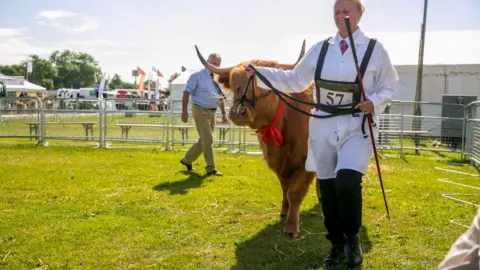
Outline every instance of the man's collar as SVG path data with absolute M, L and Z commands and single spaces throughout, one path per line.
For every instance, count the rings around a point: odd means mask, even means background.
M 357 27 L 357 29 L 353 34 L 352 33 L 355 44 L 363 44 L 365 43 L 367 39 L 360 27 Z M 329 43 L 338 45 L 343 38 L 342 38 L 338 32 L 337 33 L 334 37 L 330 39 Z M 344 39 L 350 46 L 350 41 L 348 37 Z
M 206 68 L 203 68 L 203 72 L 204 72 L 209 76 L 211 76 L 211 72 Z

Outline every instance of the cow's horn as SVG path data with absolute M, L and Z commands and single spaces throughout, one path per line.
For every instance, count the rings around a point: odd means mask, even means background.
M 229 73 L 233 68 L 234 67 L 224 68 L 220 68 L 213 65 L 207 62 L 201 54 L 197 46 L 195 44 L 195 48 L 198 56 L 202 64 L 211 72 L 217 74 L 222 74 Z
M 279 65 L 281 69 L 288 70 L 294 69 L 296 66 L 300 61 L 304 55 L 305 53 L 305 49 L 306 43 L 304 39 L 301 50 L 299 57 L 295 63 L 293 64 L 281 64 Z

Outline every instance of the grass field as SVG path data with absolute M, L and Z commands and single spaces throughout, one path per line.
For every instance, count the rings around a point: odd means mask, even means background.
M 268 171 L 261 156 L 254 156 L 217 153 L 216 158 L 219 170 L 225 173 L 224 177 L 203 177 L 204 162 L 202 156 L 196 165 L 198 174 L 187 174 L 178 164 L 183 152 L 171 151 L 164 152 L 154 147 L 143 149 L 96 149 L 85 147 L 35 147 L 31 145 L 0 145 L 0 191 L 0 268 L 9 269 L 257 269 L 322 269 L 321 262 L 328 248 L 321 211 L 317 203 L 313 184 L 301 207 L 301 237 L 291 242 L 282 236 L 282 223 L 279 218 L 281 191 L 279 184 L 272 172 Z M 478 174 L 473 167 L 450 164 L 458 155 L 439 155 L 408 156 L 404 159 L 396 158 L 394 153 L 390 153 L 380 161 L 392 220 L 386 220 L 381 190 L 373 163 L 364 182 L 364 225 L 361 236 L 365 257 L 364 269 L 435 269 L 456 239 L 466 228 L 450 223 L 451 218 L 468 226 L 476 213 L 476 208 L 442 198 L 440 194 L 457 192 L 472 193 L 469 189 L 438 181 L 442 178 L 474 184 L 480 178 L 450 173 L 435 169 L 436 167 Z

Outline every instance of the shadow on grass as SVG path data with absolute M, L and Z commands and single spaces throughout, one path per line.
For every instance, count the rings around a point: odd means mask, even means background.
M 459 158 L 452 158 L 454 157 L 447 159 L 446 162 L 447 163 L 450 165 L 459 166 L 459 167 L 466 166 L 470 166 L 475 169 L 479 174 L 480 172 L 480 167 L 476 166 L 473 164 L 471 162 L 468 158 L 463 159 Z
M 240 243 L 236 244 L 237 248 L 235 253 L 237 264 L 230 269 L 324 269 L 323 259 L 327 254 L 331 243 L 325 237 L 326 234 L 323 223 L 323 217 L 321 213 L 321 207 L 318 205 L 313 208 L 305 212 L 301 212 L 300 221 L 300 237 L 296 240 L 288 240 L 284 238 L 282 233 L 284 224 L 281 220 L 272 225 L 270 225 L 252 237 Z M 363 252 L 366 253 L 371 250 L 372 244 L 368 237 L 367 229 L 363 226 L 360 231 L 360 236 Z M 327 269 L 348 269 L 343 260 L 340 264 L 334 267 L 330 267 Z
M 186 194 L 188 190 L 201 187 L 204 182 L 205 178 L 207 178 L 207 175 L 201 175 L 195 172 L 191 172 L 183 171 L 182 173 L 189 176 L 185 180 L 177 181 L 171 181 L 161 184 L 154 186 L 154 190 L 160 191 L 169 190 L 171 195 L 178 194 L 182 194 L 182 195 Z

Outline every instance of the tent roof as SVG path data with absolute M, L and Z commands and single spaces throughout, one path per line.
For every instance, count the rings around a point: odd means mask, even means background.
M 24 81 L 23 84 L 14 85 L 10 84 L 7 83 L 6 85 L 7 91 L 46 91 L 46 88 L 32 83 L 27 81 Z
M 0 73 L 0 80 L 11 80 L 12 78 L 4 74 Z

